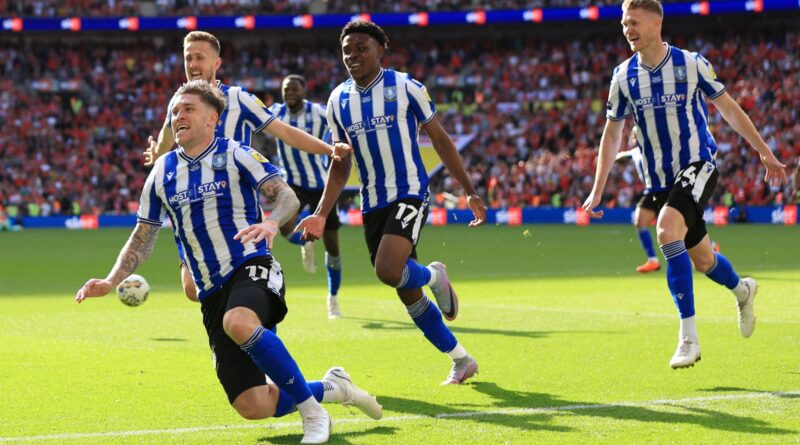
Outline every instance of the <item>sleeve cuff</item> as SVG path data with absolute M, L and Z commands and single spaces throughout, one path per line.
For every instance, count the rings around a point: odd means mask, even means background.
M 254 133 L 258 133 L 260 132 L 268 126 L 277 116 L 273 114 L 272 114 L 268 120 L 254 131 Z
M 257 189 L 260 189 L 263 184 L 269 180 L 277 176 L 279 176 L 279 173 L 275 172 L 263 178 L 259 181 L 257 185 Z
M 619 121 L 627 119 L 630 115 L 631 114 L 627 114 L 625 115 L 620 117 L 608 115 L 606 115 L 606 119 L 608 120 L 615 121 Z
M 431 115 L 431 116 L 424 120 L 419 123 L 423 124 L 423 125 L 428 123 L 433 120 L 436 115 L 436 111 L 434 111 Z
M 139 217 L 138 219 L 137 217 L 137 222 L 140 223 L 157 226 L 162 226 L 162 222 L 145 218 L 143 218 Z
M 713 95 L 708 96 L 710 100 L 711 99 L 715 99 L 719 97 L 727 91 L 725 90 L 727 89 L 723 88 L 722 89 Z

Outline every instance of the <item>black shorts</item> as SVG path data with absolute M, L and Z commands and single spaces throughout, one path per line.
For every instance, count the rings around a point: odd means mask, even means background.
M 637 207 L 644 209 L 649 210 L 653 212 L 657 215 L 660 210 L 666 203 L 669 192 L 657 192 L 653 193 L 648 193 L 643 195 L 637 203 Z
M 389 234 L 401 236 L 409 240 L 412 244 L 411 258 L 416 258 L 416 247 L 421 230 L 427 220 L 428 210 L 428 202 L 415 198 L 402 198 L 386 207 L 374 210 L 363 215 L 365 236 L 372 264 L 375 265 L 375 258 L 383 235 Z
M 217 376 L 225 391 L 231 404 L 238 395 L 250 388 L 267 384 L 265 375 L 253 362 L 248 354 L 241 349 L 223 330 L 223 317 L 227 311 L 236 307 L 247 307 L 255 312 L 265 328 L 273 330 L 278 323 L 283 320 L 287 312 L 285 300 L 285 286 L 280 264 L 269 256 L 250 259 L 237 269 L 232 276 L 220 289 L 201 300 L 201 309 L 204 323 L 209 339 L 213 362 Z
M 689 249 L 699 244 L 707 233 L 703 216 L 705 208 L 716 186 L 718 179 L 718 172 L 713 163 L 706 161 L 698 161 L 689 165 L 678 173 L 675 182 L 670 190 L 650 194 L 655 198 L 651 198 L 658 204 L 657 214 L 664 205 L 671 207 L 679 211 L 684 218 L 688 231 L 684 239 L 686 248 Z
M 295 193 L 300 203 L 299 211 L 303 210 L 307 205 L 312 213 L 318 207 L 323 195 L 323 189 L 308 189 L 293 185 L 289 185 Z M 329 231 L 333 231 L 338 230 L 341 225 L 338 214 L 336 205 L 327 217 L 324 230 Z

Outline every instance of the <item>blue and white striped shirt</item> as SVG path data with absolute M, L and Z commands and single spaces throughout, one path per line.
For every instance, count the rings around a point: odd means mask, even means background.
M 353 80 L 349 79 L 341 84 L 332 92 L 327 107 L 327 118 L 333 141 L 346 141 L 353 147 L 362 186 L 361 190 L 362 212 L 366 213 L 387 206 L 400 199 L 410 197 L 427 200 L 428 177 L 420 154 L 418 136 L 420 125 L 430 122 L 435 116 L 435 107 L 424 86 L 411 78 L 408 74 L 388 69 L 382 69 L 376 78 L 365 88 L 358 87 Z
M 664 60 L 655 67 L 647 67 L 640 62 L 638 53 L 616 67 L 613 74 L 607 106 L 607 119 L 612 120 L 623 120 L 632 114 L 637 127 L 637 140 L 642 150 L 646 191 L 663 191 L 671 188 L 678 172 L 694 162 L 704 160 L 713 163 L 717 150 L 716 142 L 708 129 L 708 111 L 705 98 L 715 99 L 725 92 L 724 85 L 718 81 L 710 63 L 699 54 L 669 46 Z
M 327 172 L 326 168 L 328 156 L 311 154 L 288 145 L 281 140 L 277 139 L 277 147 L 282 166 L 285 171 L 285 179 L 288 184 L 307 189 L 320 189 L 324 188 Z M 327 132 L 327 121 L 325 107 L 319 104 L 304 100 L 304 108 L 294 115 L 285 104 L 275 104 L 270 110 L 278 119 L 291 126 L 299 129 L 319 139 L 324 140 Z
M 201 154 L 194 158 L 187 156 L 182 148 L 172 151 L 158 159 L 148 177 L 140 197 L 140 205 L 137 216 L 138 222 L 160 226 L 165 215 L 169 217 L 178 243 L 185 255 L 201 299 L 218 289 L 230 277 L 231 273 L 248 259 L 270 253 L 265 241 L 243 245 L 233 238 L 239 231 L 260 221 L 259 188 L 263 183 L 279 175 L 279 171 L 254 149 L 227 138 L 216 138 Z
M 217 86 L 226 97 L 226 107 L 221 116 L 215 131 L 215 136 L 229 138 L 250 146 L 252 133 L 262 131 L 275 117 L 258 98 L 238 86 L 230 86 L 217 81 Z M 175 98 L 174 95 L 169 103 L 164 126 L 171 128 L 171 112 Z

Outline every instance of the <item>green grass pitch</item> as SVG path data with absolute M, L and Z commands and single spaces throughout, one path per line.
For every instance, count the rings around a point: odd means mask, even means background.
M 739 337 L 733 295 L 700 274 L 695 274 L 696 305 L 703 358 L 693 369 L 673 370 L 667 365 L 677 343 L 678 320 L 662 271 L 643 276 L 632 271 L 644 259 L 632 226 L 426 227 L 419 251 L 422 261 L 445 261 L 461 300 L 461 316 L 449 326 L 480 364 L 480 374 L 464 386 L 439 386 L 449 370 L 449 359 L 429 345 L 413 324 L 391 290 L 372 275 L 360 227 L 341 229 L 344 277 L 340 298 L 344 319 L 333 321 L 326 319 L 324 267 L 315 276 L 303 273 L 297 247 L 277 239 L 274 250 L 285 271 L 290 312 L 278 331 L 308 379 L 319 379 L 331 365 L 344 365 L 358 385 L 376 394 L 385 408 L 385 419 L 374 422 L 357 411 L 327 404 L 335 423 L 331 444 L 418 444 L 575 443 L 691 444 L 800 443 L 800 238 L 797 227 L 752 225 L 711 228 L 712 234 L 740 273 L 758 278 L 757 329 L 750 340 Z M 151 282 L 151 296 L 143 306 L 129 309 L 112 296 L 75 305 L 73 295 L 88 277 L 104 277 L 129 233 L 128 229 L 92 231 L 34 230 L 0 234 L 0 443 L 87 444 L 295 444 L 302 438 L 298 414 L 257 422 L 241 420 L 229 405 L 214 375 L 198 305 L 185 300 L 180 289 L 175 247 L 170 232 L 162 232 L 153 257 L 137 271 Z M 317 248 L 318 263 L 323 257 L 321 243 Z

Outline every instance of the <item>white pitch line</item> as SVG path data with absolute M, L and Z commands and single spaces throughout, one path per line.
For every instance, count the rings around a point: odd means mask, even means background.
M 466 418 L 499 415 L 518 415 L 554 412 L 593 410 L 632 407 L 690 404 L 718 401 L 762 398 L 773 397 L 793 397 L 800 396 L 800 390 L 777 392 L 763 392 L 674 399 L 658 399 L 640 402 L 620 402 L 604 404 L 580 404 L 533 408 L 512 408 L 483 411 L 476 411 L 443 413 L 432 415 L 420 415 L 391 416 L 383 418 L 380 422 L 385 423 L 392 423 L 428 419 Z M 179 428 L 88 433 L 70 433 L 46 435 L 11 437 L 0 437 L 0 442 L 24 442 L 50 440 L 113 437 L 124 437 L 166 434 L 181 434 L 208 431 L 261 429 L 276 429 L 292 427 L 302 427 L 302 423 L 298 421 L 261 424 L 254 424 L 219 425 Z M 364 418 L 336 420 L 335 424 L 350 424 L 373 423 L 378 422 L 373 420 Z

